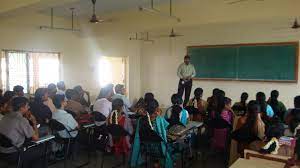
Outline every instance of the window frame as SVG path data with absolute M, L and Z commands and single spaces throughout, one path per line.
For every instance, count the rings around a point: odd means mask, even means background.
M 59 63 L 58 68 L 58 79 L 61 80 L 61 53 L 59 52 L 40 51 L 30 50 L 25 50 L 7 49 L 2 49 L 2 54 L 5 58 L 6 70 L 5 68 L 6 74 L 6 88 L 3 88 L 2 84 L 3 80 L 1 76 L 1 88 L 5 89 L 7 90 L 12 90 L 12 88 L 10 89 L 9 86 L 9 63 L 8 54 L 11 53 L 22 53 L 26 54 L 26 76 L 27 88 L 23 88 L 26 89 L 28 94 L 32 94 L 34 93 L 30 93 L 30 77 L 29 73 L 30 69 L 29 64 L 29 54 L 32 53 L 42 53 L 57 54 Z

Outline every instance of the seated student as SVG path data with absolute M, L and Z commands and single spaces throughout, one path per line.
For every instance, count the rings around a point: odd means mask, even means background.
M 131 166 L 134 167 L 139 166 L 136 164 L 140 164 L 142 163 L 140 155 L 140 137 L 143 135 L 147 135 L 150 129 L 156 132 L 162 139 L 165 143 L 162 143 L 161 142 L 161 147 L 163 152 L 166 157 L 164 162 L 165 168 L 172 168 L 173 166 L 172 158 L 171 158 L 170 154 L 167 150 L 167 148 L 165 144 L 167 141 L 167 128 L 169 124 L 164 118 L 159 115 L 159 106 L 158 102 L 154 99 L 153 100 L 149 100 L 146 107 L 145 108 L 145 115 L 144 117 L 139 119 L 137 125 L 137 127 L 135 131 L 135 135 L 131 160 Z
M 169 123 L 173 125 L 178 124 L 177 122 L 177 118 L 179 122 L 185 126 L 188 124 L 189 116 L 189 115 L 188 111 L 183 108 L 183 101 L 181 97 L 177 94 L 173 94 L 171 98 L 172 106 L 166 110 L 165 119 L 170 122 Z
M 124 109 L 125 107 L 124 112 L 126 113 L 131 111 L 131 107 L 132 105 L 129 100 L 126 96 L 125 93 L 126 95 L 126 90 L 124 86 L 124 85 L 119 84 L 115 86 L 115 92 L 116 94 L 112 96 L 112 100 L 118 99 L 122 99 L 124 103 Z
M 54 104 L 57 109 L 57 111 L 53 113 L 53 114 L 52 118 L 63 124 L 67 130 L 65 130 L 59 132 L 59 135 L 64 138 L 68 138 L 70 137 L 70 134 L 72 138 L 76 137 L 78 133 L 78 131 L 72 131 L 75 130 L 79 127 L 77 122 L 73 117 L 71 114 L 67 113 L 64 109 L 66 105 L 65 96 L 63 95 L 55 95 L 53 101 Z M 69 136 L 67 131 L 71 131 Z
M 11 105 L 13 110 L 6 114 L 0 122 L 0 133 L 4 135 L 11 140 L 13 145 L 17 147 L 21 147 L 25 142 L 26 144 L 26 139 L 30 139 L 36 142 L 39 138 L 39 135 L 37 127 L 37 123 L 33 115 L 27 114 L 29 107 L 28 103 L 28 99 L 24 97 L 17 97 L 12 99 Z M 42 155 L 42 149 L 38 146 L 39 147 L 34 147 L 27 150 L 23 157 L 23 164 L 22 168 L 42 168 L 47 166 L 43 164 L 43 159 L 41 159 Z M 0 153 L 4 153 L 8 161 L 17 163 L 18 159 L 18 153 L 14 147 L 6 148 L 0 146 Z
M 203 121 L 207 114 L 206 115 L 208 103 L 204 100 L 202 99 L 203 93 L 203 89 L 201 88 L 196 88 L 194 92 L 194 98 L 189 101 L 186 108 L 189 112 L 191 120 L 199 121 Z
M 274 116 L 274 112 L 271 106 L 267 104 L 266 99 L 266 97 L 264 93 L 262 92 L 258 92 L 256 95 L 256 100 L 259 105 L 260 105 L 260 109 L 263 115 L 262 114 L 263 120 L 265 117 L 265 120 L 270 120 L 267 118 L 272 118 Z
M 217 106 L 212 112 L 212 119 L 213 119 L 210 124 L 214 124 L 213 123 L 216 119 L 218 122 L 220 118 L 222 121 L 226 121 L 224 123 L 224 127 L 222 128 L 218 128 L 213 130 L 213 136 L 212 147 L 217 150 L 221 150 L 221 151 L 225 150 L 226 144 L 225 144 L 228 132 L 228 128 L 232 127 L 233 123 L 234 115 L 232 111 L 231 110 L 231 99 L 228 98 L 223 96 L 223 94 L 221 94 L 217 96 Z
M 112 103 L 112 111 L 109 117 L 108 121 L 108 125 L 110 125 L 114 124 L 122 126 L 129 134 L 128 136 L 114 139 L 113 138 L 111 142 L 110 140 L 110 146 L 113 147 L 114 151 L 116 154 L 120 154 L 125 153 L 123 154 L 129 155 L 130 150 L 131 148 L 130 139 L 130 135 L 134 134 L 133 133 L 133 129 L 131 121 L 124 113 L 123 108 L 124 104 L 122 99 L 114 99 Z
M 0 99 L 4 98 L 3 97 L 3 91 L 4 90 L 0 89 Z
M 93 111 L 96 111 L 102 113 L 107 119 L 112 109 L 112 104 L 111 100 L 113 93 L 113 84 L 109 84 L 103 88 L 102 87 L 96 101 L 93 106 Z
M 11 100 L 14 98 L 15 94 L 13 91 L 6 91 L 4 94 L 4 95 L 0 103 L 1 103 L 0 108 L 0 112 L 3 116 L 4 115 L 12 111 L 12 109 L 10 105 L 11 104 Z
M 41 134 L 47 133 L 48 132 L 47 125 L 48 124 L 50 119 L 52 119 L 52 113 L 49 107 L 45 105 L 44 104 L 45 101 L 48 101 L 48 92 L 46 88 L 38 88 L 35 93 L 34 101 L 30 103 L 30 110 L 35 117 L 36 119 L 38 124 L 40 124 L 40 128 Z
M 300 114 L 300 96 L 296 96 L 294 99 L 294 107 L 293 109 L 289 109 L 288 113 L 286 114 L 285 121 L 285 122 L 288 126 L 292 120 L 297 116 Z
M 57 92 L 57 88 L 55 84 L 54 83 L 50 83 L 47 88 L 48 90 L 48 96 L 52 99 L 53 99 Z
M 79 86 L 75 86 L 73 89 L 79 93 L 80 97 L 80 102 L 83 106 L 88 107 L 90 107 L 91 103 L 90 98 L 90 93 L 87 91 L 83 90 L 82 86 L 78 85 Z M 86 95 L 88 100 L 85 99 L 85 95 Z
M 65 95 L 66 89 L 66 87 L 64 81 L 61 81 L 57 83 L 57 89 L 58 89 L 56 94 Z
M 212 96 L 207 98 L 207 104 L 208 102 L 207 109 L 208 117 L 211 118 L 211 112 L 214 111 L 212 110 L 216 108 L 217 104 L 216 99 L 220 91 L 220 89 L 216 88 L 214 89 L 213 90 L 213 94 Z
M 47 88 L 48 92 L 48 100 L 46 101 L 44 101 L 44 105 L 48 106 L 52 113 L 57 111 L 56 110 L 56 109 L 53 103 L 53 100 L 52 100 L 55 95 L 57 91 L 56 86 L 56 85 L 52 83 L 50 84 L 49 84 Z
M 17 85 L 15 87 L 14 85 L 13 91 L 14 91 L 16 96 L 20 97 L 24 97 L 24 90 L 23 86 Z
M 71 111 L 75 113 L 78 118 L 81 114 L 85 113 L 85 109 L 82 104 L 81 106 L 80 100 L 80 96 L 78 92 L 72 89 L 67 89 L 65 93 L 67 100 L 67 106 L 66 104 L 65 109 Z
M 274 112 L 274 115 L 279 117 L 280 121 L 284 121 L 285 114 L 287 111 L 286 107 L 285 106 L 282 102 L 278 100 L 279 94 L 280 93 L 276 90 L 273 90 L 271 93 L 271 97 L 269 98 L 268 103 L 272 108 Z
M 247 148 L 249 144 L 253 142 L 258 140 L 262 141 L 264 139 L 265 135 L 265 125 L 261 118 L 260 107 L 260 106 L 257 102 L 252 100 L 248 103 L 247 107 L 247 111 L 245 115 L 239 118 L 238 123 L 237 121 L 236 129 L 233 133 L 232 137 L 238 142 L 238 151 L 243 157 L 243 152 L 245 148 Z
M 246 113 L 247 109 L 247 105 L 248 93 L 244 92 L 241 94 L 241 98 L 240 102 L 235 103 L 232 108 L 233 111 L 238 115 L 242 115 L 242 116 Z

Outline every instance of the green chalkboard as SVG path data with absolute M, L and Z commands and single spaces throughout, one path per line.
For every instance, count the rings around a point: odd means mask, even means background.
M 188 53 L 191 57 L 191 63 L 194 64 L 197 74 L 196 78 L 201 79 L 214 79 L 237 80 L 279 81 L 296 82 L 298 73 L 298 50 L 299 42 L 289 42 L 287 43 L 275 43 L 253 44 L 222 45 L 212 46 L 196 46 L 188 47 Z

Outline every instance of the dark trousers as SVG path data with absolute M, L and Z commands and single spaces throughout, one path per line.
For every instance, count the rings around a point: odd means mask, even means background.
M 179 80 L 178 90 L 178 94 L 181 98 L 183 95 L 184 92 L 185 94 L 184 101 L 184 105 L 183 103 L 184 107 L 185 107 L 189 100 L 191 92 L 192 86 L 192 80 L 186 81 L 184 83 L 182 79 Z

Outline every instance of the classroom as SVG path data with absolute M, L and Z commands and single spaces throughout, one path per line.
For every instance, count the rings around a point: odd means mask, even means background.
M 258 167 L 300 167 L 300 115 L 299 54 L 300 24 L 299 0 L 22 0 L 2 0 L 0 7 L 0 159 L 0 168 L 12 167 L 23 168 L 70 168 L 81 167 L 85 168 L 138 167 L 170 168 L 201 167 L 215 168 L 224 167 L 236 168 L 243 167 L 251 168 Z

